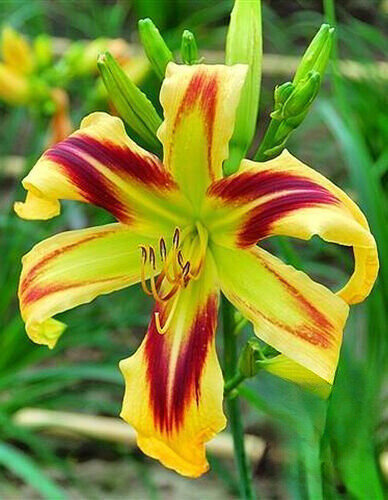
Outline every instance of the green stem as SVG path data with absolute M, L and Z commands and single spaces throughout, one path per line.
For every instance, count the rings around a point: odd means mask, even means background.
M 254 161 L 258 161 L 263 162 L 271 158 L 265 154 L 266 151 L 272 148 L 276 145 L 275 142 L 275 137 L 279 127 L 281 121 L 271 118 L 271 120 L 263 138 L 257 151 L 254 157 Z
M 246 379 L 246 377 L 240 373 L 237 373 L 236 375 L 225 383 L 224 390 L 224 396 L 227 396 Z
M 241 416 L 239 397 L 226 399 L 226 404 L 230 427 L 233 436 L 235 460 L 239 475 L 239 485 L 241 498 L 245 500 L 255 500 L 255 493 L 253 487 L 251 473 L 245 451 L 243 426 Z M 235 376 L 237 365 L 237 346 L 236 337 L 233 333 L 235 327 L 234 322 L 233 307 L 224 296 L 222 305 L 223 317 L 224 349 L 224 376 L 226 380 L 233 380 Z

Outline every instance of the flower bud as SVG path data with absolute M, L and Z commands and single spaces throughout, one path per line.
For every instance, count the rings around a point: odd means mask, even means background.
M 51 64 L 53 56 L 52 43 L 52 38 L 45 34 L 41 34 L 36 37 L 33 43 L 33 47 L 34 57 L 36 65 L 39 69 L 48 67 Z
M 146 96 L 123 71 L 109 52 L 105 52 L 99 56 L 97 64 L 107 90 L 110 99 L 120 115 L 131 128 L 145 141 L 157 149 L 161 146 L 156 137 L 156 132 L 162 121 L 152 104 Z
M 306 50 L 299 65 L 294 77 L 293 83 L 297 84 L 306 77 L 309 72 L 315 71 L 322 77 L 325 71 L 329 59 L 332 46 L 334 29 L 327 24 L 322 24 L 322 25 Z
M 239 63 L 248 64 L 248 73 L 242 90 L 239 104 L 236 115 L 234 133 L 229 144 L 230 152 L 229 158 L 224 163 L 224 175 L 229 175 L 237 171 L 242 158 L 245 156 L 254 136 L 256 125 L 258 110 L 261 79 L 262 51 L 261 6 L 261 0 L 235 0 L 227 36 L 226 47 L 226 64 L 230 65 Z
M 259 359 L 261 350 L 260 343 L 257 338 L 253 337 L 246 343 L 241 352 L 238 362 L 238 372 L 246 378 L 252 377 L 256 375 L 260 369 L 257 364 L 257 359 Z
M 154 71 L 161 81 L 164 79 L 166 67 L 169 62 L 173 61 L 173 56 L 162 37 L 158 29 L 150 19 L 147 18 L 139 21 L 138 26 L 141 42 Z
M 20 74 L 30 74 L 33 69 L 33 60 L 31 47 L 23 36 L 10 27 L 5 27 L 2 32 L 1 49 L 4 63 L 16 72 Z
M 194 34 L 188 30 L 184 30 L 182 35 L 181 48 L 181 54 L 182 60 L 184 64 L 188 64 L 190 65 L 198 63 L 199 59 L 198 54 L 198 50 Z
M 275 108 L 276 109 L 280 107 L 284 104 L 291 94 L 294 91 L 295 87 L 291 82 L 286 82 L 282 84 L 277 86 L 276 87 L 274 92 Z
M 295 89 L 294 85 L 290 82 L 286 82 L 282 84 L 275 87 L 274 96 L 274 110 L 271 114 L 271 117 L 279 120 L 283 118 L 283 106 L 294 90 Z
M 284 117 L 296 116 L 301 114 L 307 110 L 315 98 L 319 90 L 321 82 L 321 78 L 318 72 L 314 71 L 310 71 L 304 79 L 299 81 L 294 90 L 285 103 L 282 109 L 282 113 Z

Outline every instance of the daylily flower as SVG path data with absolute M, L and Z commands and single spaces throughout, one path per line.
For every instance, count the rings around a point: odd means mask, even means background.
M 0 47 L 2 56 L 2 62 L 0 62 L 0 98 L 8 103 L 17 105 L 26 103 L 30 96 L 29 77 L 33 70 L 33 54 L 30 46 L 23 36 L 10 27 L 6 27 L 2 30 Z
M 200 65 L 184 66 L 169 63 L 161 92 L 164 121 L 157 134 L 164 148 L 163 162 L 138 146 L 127 136 L 121 119 L 96 112 L 83 120 L 80 129 L 44 154 L 23 181 L 27 194 L 26 201 L 15 205 L 16 213 L 27 219 L 48 219 L 60 213 L 60 200 L 67 199 L 91 203 L 107 210 L 119 221 L 105 226 L 66 232 L 39 243 L 24 257 L 19 292 L 21 311 L 28 334 L 33 341 L 53 347 L 65 328 L 55 315 L 104 294 L 141 282 L 144 292 L 155 299 L 155 306 L 145 339 L 136 353 L 119 364 L 127 384 L 121 416 L 137 430 L 139 446 L 145 453 L 184 475 L 195 477 L 208 470 L 204 444 L 226 426 L 222 407 L 224 383 L 215 348 L 215 336 L 220 289 L 231 303 L 251 321 L 258 337 L 278 350 L 287 358 L 328 383 L 333 382 L 349 304 L 362 301 L 369 293 L 376 277 L 378 265 L 376 246 L 364 216 L 346 194 L 324 177 L 286 152 L 271 161 L 260 164 L 244 159 L 237 174 L 222 178 L 222 163 L 228 156 L 228 144 L 233 132 L 237 105 L 247 66 Z M 334 293 L 270 254 L 255 244 L 272 235 L 286 235 L 308 240 L 316 233 L 326 241 L 353 247 L 355 262 L 354 273 L 344 288 Z

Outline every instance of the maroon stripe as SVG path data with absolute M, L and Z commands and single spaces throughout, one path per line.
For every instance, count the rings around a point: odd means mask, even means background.
M 103 237 L 116 232 L 114 229 L 94 234 L 93 234 L 75 242 L 61 247 L 54 250 L 45 255 L 43 258 L 30 268 L 28 272 L 24 275 L 19 288 L 21 294 L 23 294 L 27 288 L 31 285 L 31 283 L 42 270 L 48 264 L 57 257 L 86 243 L 95 239 Z
M 129 208 L 118 198 L 117 189 L 114 183 L 105 177 L 85 159 L 79 156 L 80 152 L 69 144 L 66 140 L 60 143 L 54 148 L 48 151 L 46 155 L 50 160 L 60 165 L 63 169 L 64 173 L 77 188 L 84 199 L 88 202 L 107 210 L 119 220 L 128 224 L 131 222 L 132 218 L 129 212 Z
M 331 205 L 339 202 L 328 190 L 322 190 L 320 186 L 315 186 L 319 189 L 312 189 L 290 192 L 267 201 L 249 211 L 239 232 L 237 238 L 237 243 L 240 248 L 249 247 L 256 244 L 260 240 L 270 235 L 272 227 L 275 222 L 297 210 L 305 208 L 310 208 L 325 205 Z
M 157 157 L 145 151 L 143 155 L 138 154 L 125 145 L 121 145 L 115 144 L 107 140 L 101 142 L 84 134 L 81 133 L 71 137 L 65 142 L 70 146 L 78 150 L 81 154 L 85 153 L 95 160 L 107 167 L 118 175 L 124 178 L 130 177 L 138 182 L 155 187 L 160 187 L 165 189 L 174 187 L 174 181 Z
M 78 282 L 62 283 L 56 283 L 48 285 L 39 286 L 39 285 L 33 287 L 26 291 L 23 297 L 23 301 L 24 305 L 28 305 L 41 299 L 49 295 L 59 292 L 72 289 L 80 288 L 85 286 L 99 284 L 107 282 L 111 282 L 123 278 L 123 276 L 114 276 L 114 277 Z
M 291 330 L 298 336 L 311 343 L 326 348 L 330 346 L 333 338 L 334 326 L 326 316 L 319 310 L 293 285 L 281 275 L 270 265 L 268 261 L 255 254 L 261 265 L 276 277 L 276 278 L 292 297 L 293 296 L 299 309 L 307 316 L 311 319 L 311 324 L 307 325 L 302 325 L 298 328 Z
M 218 80 L 215 74 L 210 75 L 205 72 L 197 72 L 192 78 L 187 88 L 177 113 L 174 125 L 174 132 L 185 114 L 191 113 L 196 106 L 200 109 L 204 117 L 204 121 L 205 133 L 207 137 L 207 160 L 210 179 L 214 179 L 214 175 L 211 157 L 213 139 L 218 87 Z M 171 148 L 174 147 L 172 140 Z
M 286 172 L 280 172 L 267 170 L 260 172 L 244 172 L 233 176 L 227 177 L 215 182 L 209 187 L 208 194 L 214 197 L 219 197 L 228 201 L 242 203 L 253 201 L 261 197 L 286 191 L 309 190 L 313 190 L 316 192 L 328 193 L 331 197 L 335 198 L 328 190 L 311 179 Z
M 169 376 L 168 369 L 169 365 L 170 347 L 166 338 L 167 333 L 163 335 L 159 334 L 156 328 L 155 321 L 155 312 L 159 312 L 162 325 L 166 320 L 163 307 L 156 303 L 146 337 L 145 352 L 147 367 L 147 377 L 149 384 L 149 397 L 152 408 L 154 420 L 157 427 L 162 431 L 166 431 L 170 428 L 169 421 L 168 394 L 168 380 Z
M 199 405 L 201 393 L 201 377 L 208 353 L 213 341 L 216 328 L 218 303 L 216 296 L 210 296 L 206 304 L 199 312 L 190 331 L 188 340 L 179 356 L 174 376 L 173 388 L 171 398 L 171 419 L 174 426 L 177 430 L 183 424 L 185 413 L 185 409 L 189 407 L 191 402 L 195 400 L 197 406 Z
M 180 351 L 171 386 L 172 390 L 168 391 L 171 374 L 169 370 L 170 354 L 169 339 L 165 335 L 173 335 L 173 331 L 161 336 L 156 329 L 154 319 L 152 319 L 146 338 L 145 353 L 147 364 L 147 376 L 150 389 L 150 400 L 153 412 L 155 424 L 160 431 L 168 433 L 179 430 L 184 423 L 185 411 L 194 400 L 198 406 L 200 399 L 201 377 L 208 353 L 214 338 L 217 316 L 217 300 L 216 296 L 211 296 L 204 307 L 199 311 Z

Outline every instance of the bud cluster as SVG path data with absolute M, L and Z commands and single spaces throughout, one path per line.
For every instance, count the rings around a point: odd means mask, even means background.
M 274 109 L 271 115 L 271 124 L 255 158 L 262 161 L 278 156 L 284 148 L 291 133 L 302 123 L 318 93 L 329 58 L 331 50 L 334 29 L 327 24 L 323 24 L 307 49 L 299 65 L 292 82 L 286 82 L 276 87 L 274 93 Z

